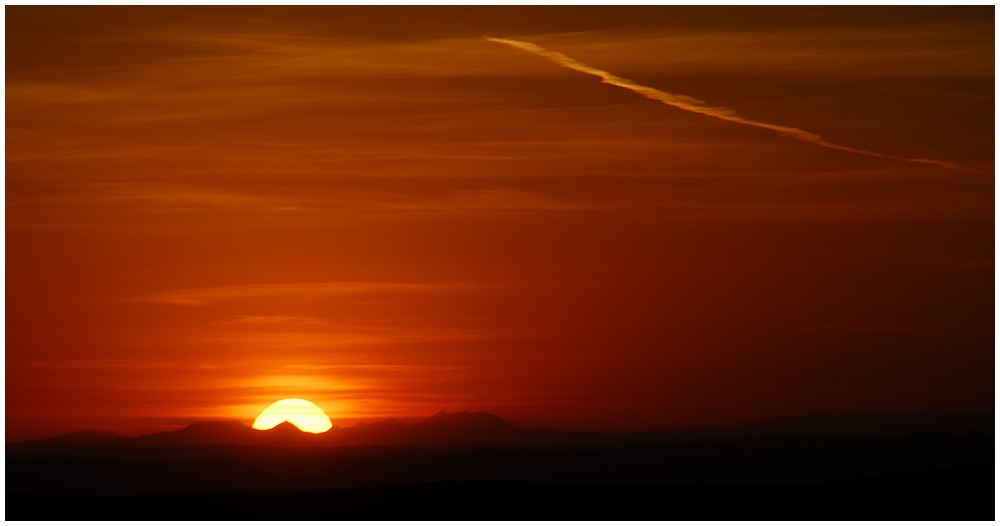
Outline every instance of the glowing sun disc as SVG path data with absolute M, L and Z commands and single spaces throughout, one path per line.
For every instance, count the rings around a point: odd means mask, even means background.
M 255 429 L 262 430 L 270 429 L 281 423 L 287 421 L 303 431 L 314 433 L 322 433 L 328 431 L 332 426 L 330 419 L 321 408 L 306 399 L 282 399 L 272 404 L 262 411 L 251 426 Z

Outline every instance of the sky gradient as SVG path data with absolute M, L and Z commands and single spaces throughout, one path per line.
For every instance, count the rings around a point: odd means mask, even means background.
M 801 414 L 993 408 L 994 401 L 994 21 L 992 7 L 769 8 L 31 7 L 6 7 L 6 431 L 7 441 L 91 428 L 134 434 L 175 428 L 199 419 L 252 419 L 279 398 L 307 398 L 326 410 L 335 424 L 460 410 L 489 411 L 513 421 L 568 428 L 654 429 L 746 421 Z M 834 149 L 771 129 L 686 111 L 490 38 L 527 42 L 637 85 L 732 110 L 742 119 L 815 134 L 829 143 L 886 157 Z

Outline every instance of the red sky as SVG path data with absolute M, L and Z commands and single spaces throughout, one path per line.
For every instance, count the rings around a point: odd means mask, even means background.
M 428 416 L 439 410 L 484 410 L 515 421 L 600 429 L 650 429 L 755 420 L 798 414 L 993 408 L 994 394 L 994 8 L 730 8 L 349 8 L 17 7 L 6 7 L 6 440 L 95 428 L 134 434 L 175 428 L 201 418 L 251 419 L 272 401 L 293 396 L 313 400 L 342 425 L 365 419 Z M 765 129 L 678 109 L 486 37 L 525 41 L 645 87 L 731 109 L 741 118 L 816 134 L 831 143 L 889 156 L 955 162 L 961 170 L 835 150 Z

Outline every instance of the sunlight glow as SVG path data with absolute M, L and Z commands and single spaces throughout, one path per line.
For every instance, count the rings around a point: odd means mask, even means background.
M 271 429 L 281 423 L 287 421 L 303 431 L 314 433 L 322 433 L 328 431 L 332 426 L 330 419 L 321 408 L 306 399 L 282 399 L 267 407 L 255 420 L 252 427 L 259 430 Z

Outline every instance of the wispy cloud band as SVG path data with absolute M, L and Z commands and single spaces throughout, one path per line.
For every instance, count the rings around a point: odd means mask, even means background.
M 823 147 L 867 156 L 933 165 L 949 169 L 965 169 L 951 162 L 919 158 L 905 158 L 841 145 L 824 140 L 817 134 L 796 128 L 757 121 L 739 116 L 734 110 L 723 107 L 712 106 L 702 101 L 686 95 L 674 94 L 640 84 L 579 62 L 561 53 L 548 50 L 533 43 L 508 39 L 487 37 L 488 41 L 502 44 L 546 58 L 559 66 L 599 77 L 605 83 L 632 91 L 645 97 L 679 109 L 720 119 L 725 121 L 757 127 L 773 131 L 794 139 L 815 144 Z
M 335 294 L 354 294 L 389 291 L 432 292 L 467 290 L 479 286 L 462 283 L 424 283 L 348 281 L 346 282 L 328 282 L 238 285 L 166 291 L 135 298 L 132 301 L 195 306 L 236 299 L 263 297 L 290 297 L 305 298 Z

